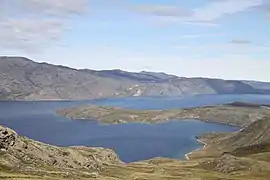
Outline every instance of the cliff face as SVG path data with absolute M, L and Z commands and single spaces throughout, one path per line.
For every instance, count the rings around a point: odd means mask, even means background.
M 256 87 L 241 81 L 227 81 L 218 79 L 196 78 L 183 78 L 163 73 L 158 73 L 146 72 L 134 73 L 117 70 L 105 71 L 83 70 L 79 70 L 66 67 L 53 65 L 45 63 L 37 63 L 24 57 L 0 57 L 0 99 L 13 100 L 21 100 L 64 99 L 86 99 L 110 97 L 146 96 L 180 96 L 187 95 L 210 94 L 270 94 L 270 91 L 264 83 L 263 90 L 257 85 Z

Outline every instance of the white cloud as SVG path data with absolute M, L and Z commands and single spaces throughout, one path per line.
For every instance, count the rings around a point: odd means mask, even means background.
M 181 35 L 180 38 L 183 39 L 195 39 L 203 37 L 219 37 L 224 35 L 225 34 L 218 33 L 214 33 L 212 34 L 189 34 Z
M 140 5 L 142 6 L 138 6 L 134 7 L 134 11 L 135 10 L 142 13 L 158 16 L 179 17 L 186 17 L 190 15 L 190 11 L 185 10 L 180 8 L 180 7 L 172 5 Z
M 245 11 L 251 8 L 262 5 L 263 4 L 263 0 L 215 0 L 213 1 L 204 7 L 199 8 L 194 10 L 194 13 L 191 19 L 195 19 L 201 21 L 214 21 L 219 19 L 226 15 L 230 15 L 243 11 Z
M 236 44 L 243 45 L 248 44 L 252 44 L 252 41 L 239 39 L 233 39 L 231 42 L 231 43 Z
M 261 49 L 265 48 L 270 47 L 270 44 L 261 43 L 243 39 L 232 39 L 232 40 L 227 42 L 213 43 L 210 42 L 205 44 L 201 44 L 185 45 L 183 43 L 180 45 L 175 44 L 177 43 L 172 44 L 176 47 L 175 48 L 185 49 L 186 48 L 195 48 L 203 50 L 220 49 L 231 49 L 235 50 L 238 48 L 242 48 L 247 50 L 247 52 L 249 52 L 251 48 L 252 49 L 256 48 Z M 180 39 L 191 39 L 203 37 L 216 37 L 223 36 L 223 34 L 188 34 L 180 36 Z
M 270 18 L 270 1 L 268 0 L 264 0 L 264 2 L 261 6 L 254 8 L 256 9 L 263 12 L 264 13 L 265 13 L 267 18 Z
M 20 20 L 16 19 L 7 19 L 4 21 L 0 22 L 0 46 L 5 48 L 18 49 L 23 49 L 29 51 L 33 50 L 34 51 L 38 50 L 41 47 L 46 47 L 50 41 L 56 40 L 60 37 L 62 32 L 64 29 L 64 24 L 58 21 L 50 20 L 37 21 L 29 19 Z
M 269 48 L 270 46 L 269 44 L 261 43 L 257 43 L 249 40 L 239 39 L 234 39 L 230 42 L 235 45 L 249 46 L 253 46 L 253 47 L 255 46 L 261 48 Z
M 8 49 L 19 49 L 29 51 L 34 51 L 39 50 L 45 47 L 53 41 L 59 39 L 63 31 L 67 29 L 67 22 L 68 18 L 75 14 L 79 14 L 85 11 L 87 0 L 42 0 L 2 0 L 0 3 L 0 47 Z
M 189 25 L 205 26 L 215 27 L 219 25 L 218 24 L 214 22 L 210 21 L 205 21 L 191 20 L 187 20 L 183 21 L 180 21 L 183 23 Z
M 245 11 L 251 8 L 260 6 L 265 2 L 262 0 L 212 0 L 211 2 L 202 7 L 199 7 L 195 9 L 186 9 L 181 7 L 177 5 L 154 5 L 140 6 L 136 8 L 137 11 L 150 14 L 154 16 L 163 17 L 170 17 L 165 19 L 172 22 L 180 22 L 192 25 L 216 25 L 215 20 L 216 21 L 223 17 L 227 15 L 232 15 L 242 11 Z
M 48 15 L 59 16 L 64 16 L 69 15 L 72 13 L 80 13 L 84 11 L 87 6 L 86 7 L 87 1 L 88 0 L 75 0 L 77 1 L 71 0 L 1 0 L 0 3 L 0 10 L 2 11 L 2 15 L 4 14 L 8 16 L 15 14 L 23 16 L 31 16 L 29 15 L 36 16 Z

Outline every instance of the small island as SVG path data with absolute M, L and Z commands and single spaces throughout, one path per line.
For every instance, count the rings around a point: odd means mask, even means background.
M 106 124 L 133 123 L 133 122 L 150 123 L 158 123 L 165 122 L 169 120 L 194 119 L 210 122 L 222 123 L 237 126 L 244 127 L 252 122 L 262 118 L 269 114 L 270 110 L 268 106 L 256 104 L 252 104 L 243 102 L 233 102 L 233 103 L 221 105 L 203 107 L 183 109 L 153 110 L 141 110 L 127 109 L 116 107 L 106 107 L 102 106 L 88 105 L 77 107 L 62 109 L 57 111 L 58 114 L 75 120 L 94 120 Z

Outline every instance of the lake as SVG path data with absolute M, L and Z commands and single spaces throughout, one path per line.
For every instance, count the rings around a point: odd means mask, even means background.
M 155 157 L 184 158 L 184 154 L 201 147 L 195 140 L 195 136 L 199 135 L 206 132 L 230 132 L 238 130 L 239 128 L 220 124 L 203 122 L 195 120 L 171 121 L 160 124 L 145 124 L 137 123 L 113 125 L 102 125 L 92 121 L 78 121 L 72 120 L 56 115 L 55 111 L 60 108 L 71 107 L 90 103 L 99 105 L 115 106 L 138 109 L 160 109 L 179 108 L 196 107 L 208 105 L 222 104 L 237 101 L 270 104 L 270 96 L 264 95 L 206 95 L 180 98 L 166 98 L 144 97 L 113 99 L 88 100 L 80 101 L 34 101 L 0 102 L 0 124 L 7 126 L 15 130 L 21 135 L 43 142 L 55 145 L 64 146 L 79 145 L 105 147 L 114 149 L 123 161 L 128 162 L 143 160 Z

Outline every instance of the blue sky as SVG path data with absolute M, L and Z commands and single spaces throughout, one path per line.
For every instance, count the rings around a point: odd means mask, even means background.
M 25 56 L 37 61 L 70 66 L 76 68 L 103 69 L 121 69 L 131 71 L 160 71 L 180 76 L 193 77 L 215 77 L 227 79 L 244 79 L 270 81 L 270 4 L 268 0 L 191 0 L 187 1 L 173 0 L 58 0 L 10 0 L 0 2 L 0 55 L 8 55 Z

